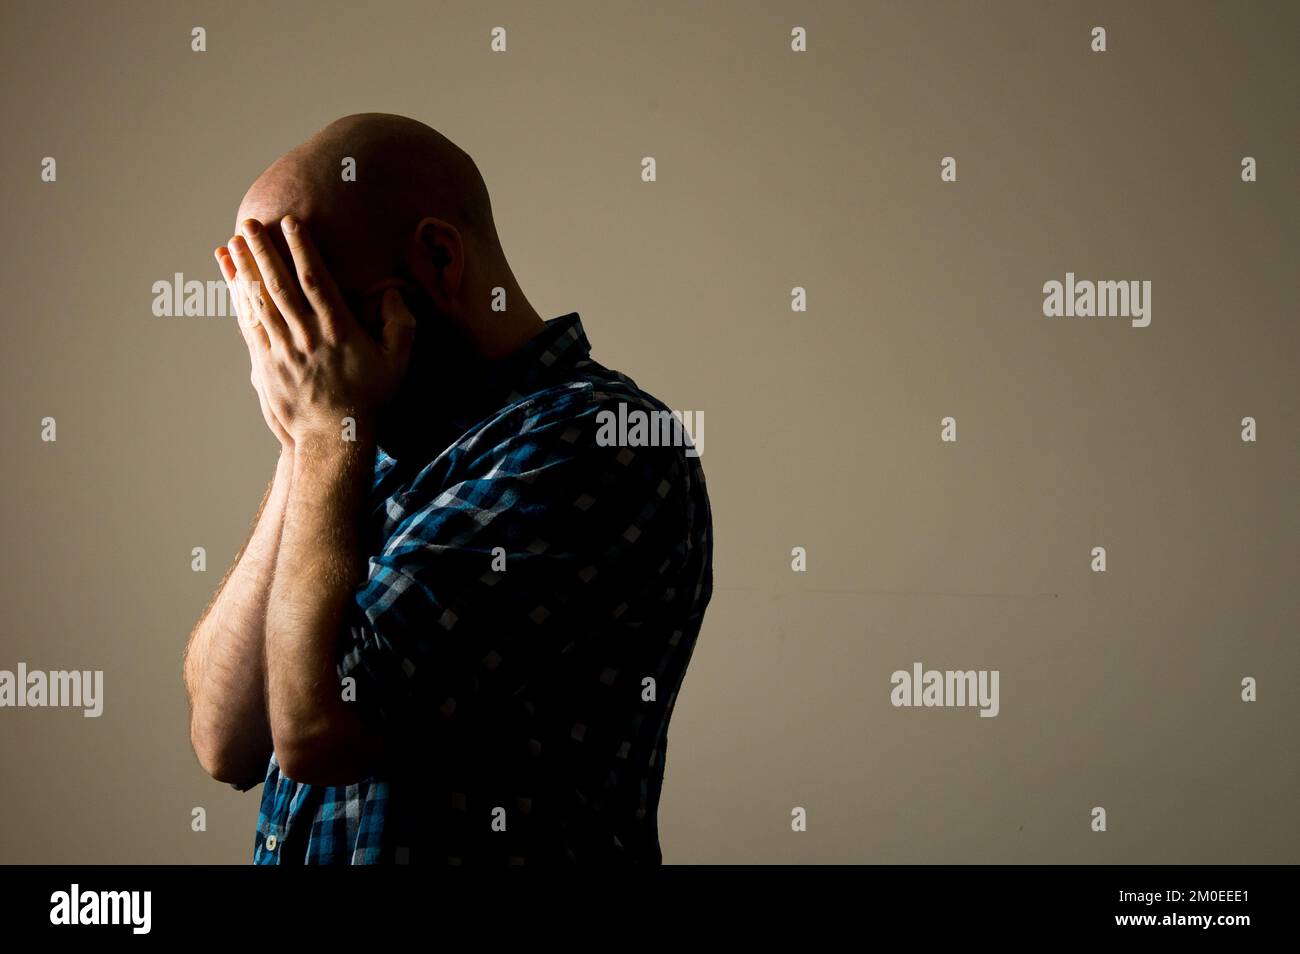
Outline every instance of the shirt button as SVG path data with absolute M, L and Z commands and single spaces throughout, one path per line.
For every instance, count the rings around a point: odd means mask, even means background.
M 267 850 L 274 851 L 277 844 L 277 837 L 273 834 L 269 834 L 265 840 L 265 846 Z

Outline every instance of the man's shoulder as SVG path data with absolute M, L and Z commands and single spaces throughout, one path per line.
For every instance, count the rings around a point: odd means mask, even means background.
M 532 446 L 567 445 L 575 452 L 607 446 L 599 440 L 600 425 L 611 416 L 633 410 L 649 413 L 671 413 L 666 404 L 637 385 L 633 378 L 588 360 L 563 380 L 550 383 L 526 394 L 512 394 L 506 404 L 471 428 L 459 443 L 463 450 L 475 450 L 490 457 L 493 453 L 502 454 Z
M 489 483 L 514 484 L 521 492 L 527 487 L 541 493 L 562 488 L 565 483 L 584 483 L 598 474 L 605 484 L 616 483 L 635 495 L 638 484 L 650 480 L 657 487 L 663 474 L 681 467 L 672 459 L 683 456 L 683 448 L 667 440 L 653 442 L 653 447 L 628 432 L 627 421 L 647 420 L 663 434 L 671 433 L 669 407 L 626 375 L 589 361 L 561 380 L 555 380 L 525 394 L 511 394 L 507 403 L 466 430 L 460 439 L 402 489 L 402 510 L 441 506 L 453 488 Z
M 566 418 L 578 420 L 593 418 L 603 411 L 616 409 L 620 405 L 628 405 L 647 410 L 668 410 L 664 403 L 641 387 L 631 377 L 589 360 L 575 367 L 564 379 L 539 388 L 525 395 L 518 394 L 490 420 L 485 422 L 486 426 L 510 428 L 529 420 L 561 420 Z

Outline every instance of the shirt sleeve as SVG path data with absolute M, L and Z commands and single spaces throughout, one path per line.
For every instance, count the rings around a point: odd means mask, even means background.
M 657 587 L 685 557 L 682 529 L 686 500 L 681 483 L 686 467 L 681 448 L 600 446 L 596 439 L 598 405 L 589 398 L 580 404 L 505 423 L 496 436 L 481 435 L 464 454 L 453 481 L 430 493 L 413 490 L 401 507 L 402 516 L 369 562 L 368 579 L 349 603 L 337 673 L 355 680 L 356 702 L 387 725 L 412 726 L 455 715 L 464 706 L 515 694 L 583 641 L 598 638 L 604 629 L 627 625 L 663 599 Z

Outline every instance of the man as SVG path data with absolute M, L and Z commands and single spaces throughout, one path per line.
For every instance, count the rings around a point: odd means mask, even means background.
M 412 863 L 661 862 L 656 818 L 671 714 L 712 590 L 711 514 L 702 471 L 691 445 L 621 447 L 597 436 L 610 413 L 668 411 L 627 377 L 594 361 L 577 313 L 544 322 L 526 301 L 500 247 L 485 186 L 471 158 L 431 128 L 403 117 L 364 113 L 338 120 L 274 163 L 248 190 L 237 216 L 239 234 L 215 253 L 236 300 L 262 414 L 282 449 L 251 536 L 191 635 L 184 664 L 194 750 L 207 773 L 244 791 L 265 779 L 253 856 L 256 863 Z

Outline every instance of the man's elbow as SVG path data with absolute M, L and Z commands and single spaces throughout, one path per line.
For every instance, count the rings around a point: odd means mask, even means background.
M 376 754 L 372 741 L 357 732 L 356 726 L 350 725 L 322 725 L 311 730 L 283 731 L 276 734 L 274 747 L 281 774 L 288 778 L 304 784 L 330 786 L 353 784 L 367 778 L 375 768 Z
M 254 758 L 247 752 L 238 750 L 213 738 L 208 734 L 199 731 L 191 725 L 191 744 L 200 765 L 204 772 L 216 781 L 233 785 L 241 789 L 250 788 L 264 777 L 267 757 Z

